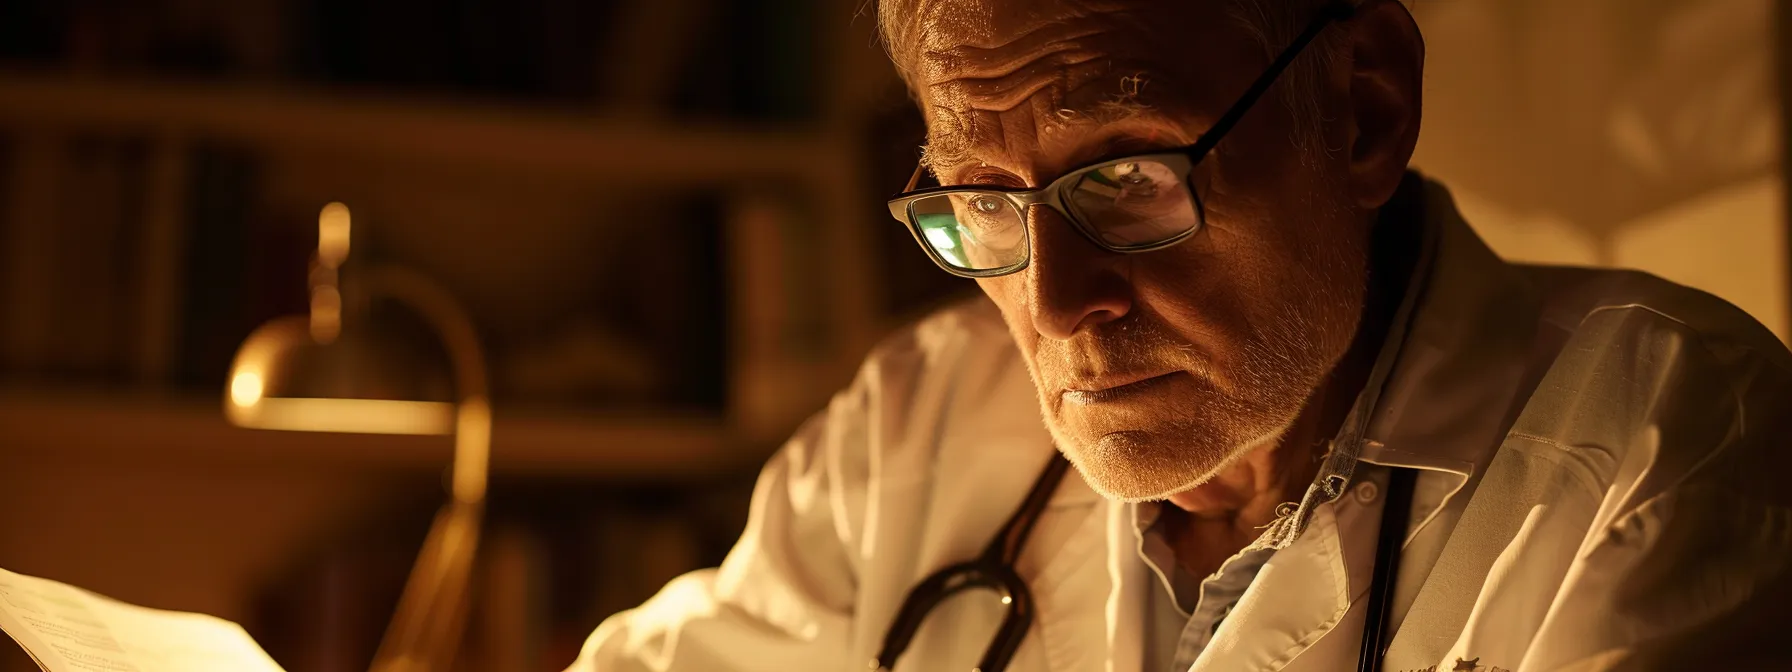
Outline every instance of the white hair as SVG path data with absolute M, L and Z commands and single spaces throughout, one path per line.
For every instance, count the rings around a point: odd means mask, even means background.
M 1321 32 L 1281 77 L 1281 97 L 1296 122 L 1293 140 L 1303 156 L 1311 156 L 1310 150 L 1332 151 L 1336 148 L 1310 146 L 1322 141 L 1321 128 L 1326 119 L 1321 101 L 1325 75 L 1343 57 L 1346 45 L 1342 32 L 1334 29 Z M 1337 0 L 1225 0 L 1227 15 L 1262 48 L 1266 58 L 1273 59 L 1289 46 L 1313 21 L 1322 7 Z

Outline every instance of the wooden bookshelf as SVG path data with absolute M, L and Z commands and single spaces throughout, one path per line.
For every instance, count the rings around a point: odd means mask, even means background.
M 584 113 L 543 105 L 402 97 L 338 89 L 326 90 L 274 85 L 205 83 L 165 79 L 83 76 L 51 71 L 0 69 L 0 123 L 35 131 L 107 129 L 162 137 L 230 139 L 276 153 L 327 153 L 390 157 L 417 164 L 444 163 L 476 165 L 488 170 L 548 174 L 560 178 L 664 184 L 669 181 L 697 184 L 768 178 L 829 180 L 855 159 L 851 147 L 813 131 L 760 129 L 710 122 L 659 123 L 639 116 Z
M 54 305 L 39 289 L 54 272 L 40 249 L 55 216 L 54 194 L 68 185 L 35 169 L 62 150 L 55 140 L 94 132 L 146 138 L 148 172 L 135 291 L 133 376 L 152 391 L 165 382 L 178 341 L 183 243 L 195 235 L 186 220 L 194 176 L 187 153 L 195 143 L 227 141 L 264 155 L 272 165 L 375 164 L 397 171 L 473 170 L 609 189 L 688 187 L 731 193 L 749 204 L 745 211 L 763 211 L 767 195 L 795 187 L 801 210 L 815 218 L 813 258 L 795 258 L 781 248 L 776 225 L 754 217 L 729 225 L 732 317 L 728 357 L 744 367 L 729 375 L 769 377 L 730 383 L 731 394 L 755 394 L 752 403 L 727 410 L 728 422 L 757 440 L 776 435 L 817 406 L 844 379 L 884 326 L 877 313 L 866 225 L 881 213 L 863 203 L 864 157 L 855 125 L 842 121 L 782 129 L 713 122 L 659 121 L 632 112 L 586 112 L 536 103 L 479 102 L 272 84 L 217 83 L 155 78 L 106 77 L 14 68 L 0 70 L 0 130 L 14 138 L 10 221 L 23 222 L 0 247 L 9 268 L 6 343 L 13 361 L 30 360 L 32 346 L 56 337 L 41 326 Z M 546 418 L 518 422 L 512 432 L 550 446 L 562 436 L 576 436 L 589 421 Z M 792 319 L 818 321 L 828 337 L 792 358 L 787 331 Z M 790 266 L 817 280 L 800 292 L 788 287 Z M 771 217 L 804 217 L 788 208 Z M 833 109 L 851 108 L 851 103 L 835 99 Z

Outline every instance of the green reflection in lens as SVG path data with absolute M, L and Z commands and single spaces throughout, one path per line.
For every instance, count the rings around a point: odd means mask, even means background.
M 928 245 L 949 263 L 962 268 L 970 268 L 963 255 L 963 248 L 957 224 L 956 213 L 941 213 L 925 214 L 917 213 L 915 216 Z

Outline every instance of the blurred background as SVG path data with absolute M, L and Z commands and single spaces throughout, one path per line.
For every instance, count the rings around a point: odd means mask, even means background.
M 134 603 L 236 619 L 292 672 L 364 670 L 441 494 L 451 444 L 445 438 L 274 432 L 232 428 L 220 412 L 231 358 L 248 332 L 271 317 L 304 313 L 319 209 L 337 201 L 353 210 L 354 263 L 398 264 L 427 275 L 465 304 L 486 344 L 494 395 L 493 479 L 463 670 L 561 670 L 602 617 L 641 601 L 672 575 L 718 562 L 741 527 L 754 471 L 798 421 L 818 409 L 880 335 L 975 287 L 937 271 L 881 205 L 912 171 L 922 127 L 876 44 L 861 0 L 0 0 L 0 568 L 69 582 Z M 1724 296 L 1785 337 L 1792 326 L 1783 142 L 1787 10 L 1771 0 L 1416 0 L 1430 49 L 1424 131 L 1416 165 L 1451 186 L 1469 219 L 1501 254 L 1525 261 L 1639 267 Z M 0 645 L 0 672 L 34 669 L 10 644 Z

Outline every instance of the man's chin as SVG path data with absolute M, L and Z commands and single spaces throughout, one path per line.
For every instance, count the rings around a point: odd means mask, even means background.
M 1054 430 L 1059 446 L 1092 489 L 1108 499 L 1120 501 L 1143 501 L 1160 499 L 1205 482 L 1228 457 L 1207 448 L 1169 440 L 1153 431 L 1127 430 L 1086 437 L 1065 436 Z
M 1089 437 L 1067 436 L 1055 427 L 1052 432 L 1059 446 L 1093 490 L 1111 500 L 1129 502 L 1164 500 L 1175 494 L 1200 486 L 1253 450 L 1279 440 L 1283 428 L 1234 441 L 1207 441 L 1189 440 L 1194 436 L 1219 437 L 1226 433 L 1188 428 L 1172 430 L 1134 430 L 1112 431 Z

